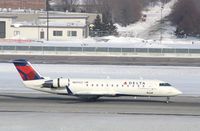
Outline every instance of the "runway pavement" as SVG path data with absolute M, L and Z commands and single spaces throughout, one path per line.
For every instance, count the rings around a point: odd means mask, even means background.
M 192 116 L 200 116 L 200 97 L 192 97 L 182 96 L 171 98 L 171 103 L 165 103 L 165 98 L 141 98 L 139 97 L 135 99 L 134 97 L 117 97 L 113 98 L 113 97 L 109 98 L 105 97 L 100 98 L 97 102 L 85 102 L 75 97 L 64 96 L 60 96 L 52 94 L 41 94 L 35 93 L 31 94 L 27 93 L 22 94 L 18 94 L 0 94 L 0 112 L 36 112 L 47 113 L 45 112 L 52 113 L 65 113 L 98 114 L 110 114 L 133 115 L 169 115 Z
M 98 101 L 94 102 L 84 102 L 75 97 L 52 95 L 53 94 L 23 93 L 12 94 L 4 93 L 0 93 L 0 131 L 38 131 L 42 131 L 46 130 L 51 131 L 122 131 L 142 131 L 146 130 L 151 131 L 190 131 L 199 131 L 200 127 L 200 97 L 191 97 L 181 96 L 172 98 L 170 103 L 165 103 L 163 98 L 139 98 L 135 99 L 132 97 L 106 98 L 102 98 Z

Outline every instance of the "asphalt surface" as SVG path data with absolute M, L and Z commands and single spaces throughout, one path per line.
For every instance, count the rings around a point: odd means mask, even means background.
M 32 62 L 33 63 L 37 63 L 42 64 L 40 63 L 55 64 L 94 64 L 113 65 L 146 65 L 161 66 L 159 65 L 166 66 L 200 66 L 200 58 L 183 58 L 163 57 L 125 57 L 99 56 L 44 56 L 46 55 L 40 56 L 34 55 L 30 56 L 24 55 L 0 55 L 0 62 L 4 63 L 9 62 L 10 62 L 15 59 L 26 59 Z
M 62 96 L 51 94 L 26 93 L 22 94 L 19 93 L 15 94 L 10 94 L 0 93 L 0 113 L 11 112 L 25 113 L 25 112 L 48 113 L 57 113 L 72 114 L 76 113 L 81 114 L 107 114 L 130 115 L 158 115 L 187 116 L 200 116 L 200 97 L 179 96 L 171 98 L 171 103 L 165 103 L 165 98 L 141 98 L 139 97 L 135 99 L 134 97 L 120 97 L 110 98 L 104 97 L 95 102 L 86 102 L 82 101 L 76 97 Z

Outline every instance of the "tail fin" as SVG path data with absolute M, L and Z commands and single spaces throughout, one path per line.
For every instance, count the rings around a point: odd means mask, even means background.
M 45 79 L 41 76 L 40 75 L 32 66 L 31 63 L 23 59 L 17 59 L 19 60 L 14 60 L 13 63 L 15 66 L 21 77 L 24 81 L 33 80 Z

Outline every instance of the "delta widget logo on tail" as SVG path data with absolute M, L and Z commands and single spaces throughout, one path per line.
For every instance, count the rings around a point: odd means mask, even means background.
M 36 80 L 43 79 L 34 69 L 30 64 L 30 63 L 25 60 L 21 59 L 19 60 L 17 60 L 13 61 L 14 64 L 20 75 L 24 81 L 29 80 Z

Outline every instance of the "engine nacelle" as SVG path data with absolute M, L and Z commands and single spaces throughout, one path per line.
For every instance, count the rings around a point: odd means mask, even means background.
M 65 87 L 69 85 L 69 79 L 57 78 L 58 79 L 54 79 L 53 82 L 53 87 L 56 88 L 67 88 Z
M 69 86 L 69 79 L 58 78 L 56 79 L 45 81 L 45 83 L 43 85 L 43 87 L 50 88 L 66 88 L 66 86 Z

